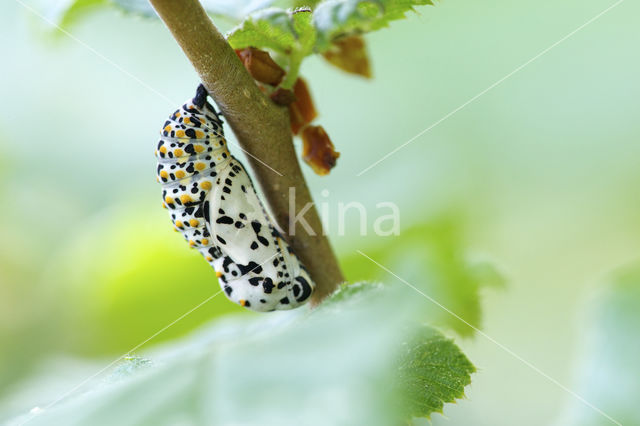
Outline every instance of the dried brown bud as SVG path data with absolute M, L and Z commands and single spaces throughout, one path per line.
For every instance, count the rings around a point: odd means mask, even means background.
M 309 91 L 306 83 L 302 78 L 298 78 L 295 83 L 293 88 L 293 92 L 295 96 L 295 101 L 289 105 L 291 129 L 294 134 L 298 134 L 303 127 L 313 121 L 317 116 L 317 112 L 315 108 Z
M 285 106 L 290 104 L 296 100 L 295 94 L 291 90 L 280 88 L 275 89 L 270 95 L 270 97 L 276 104 L 281 105 L 285 105 Z
M 323 53 L 325 59 L 335 66 L 347 72 L 359 75 L 367 78 L 371 78 L 371 72 L 368 58 L 364 40 L 359 36 L 349 36 L 334 40 L 330 49 Z
M 276 86 L 281 82 L 285 74 L 285 72 L 270 56 L 267 52 L 251 47 L 239 50 L 236 50 L 236 54 L 241 60 L 246 68 L 255 80 L 269 85 Z
M 336 165 L 336 161 L 341 153 L 335 151 L 334 146 L 332 142 L 322 126 L 306 126 L 302 132 L 303 148 L 302 153 L 304 161 L 311 166 L 315 173 L 319 175 L 325 175 L 329 173 L 332 168 Z
M 290 124 L 291 130 L 294 135 L 297 135 L 300 131 L 306 124 L 303 119 L 298 109 L 295 105 L 295 102 L 289 105 L 290 120 Z

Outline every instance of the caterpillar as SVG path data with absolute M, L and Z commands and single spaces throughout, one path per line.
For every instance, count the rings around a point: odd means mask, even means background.
M 293 309 L 308 301 L 315 287 L 306 269 L 281 235 L 259 199 L 251 179 L 242 163 L 229 153 L 220 117 L 208 100 L 208 93 L 201 83 L 194 98 L 187 101 L 165 121 L 156 150 L 157 166 L 157 179 L 162 185 L 163 206 L 168 209 L 175 229 L 180 231 L 191 247 L 196 248 L 215 270 L 221 287 L 228 299 L 246 308 L 260 312 Z

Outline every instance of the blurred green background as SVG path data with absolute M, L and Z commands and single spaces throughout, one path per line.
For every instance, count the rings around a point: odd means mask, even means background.
M 454 244 L 462 257 L 491 259 L 507 278 L 505 290 L 481 290 L 483 331 L 558 381 L 590 395 L 589 384 L 579 380 L 579 369 L 593 354 L 585 340 L 601 293 L 609 291 L 607 275 L 640 255 L 640 108 L 639 3 L 624 2 L 360 177 L 355 175 L 608 7 L 601 1 L 521 2 L 498 0 L 488 2 L 448 1 L 424 8 L 386 29 L 366 36 L 375 79 L 367 81 L 342 73 L 315 56 L 302 65 L 324 125 L 342 156 L 330 176 L 318 177 L 305 165 L 304 171 L 316 201 L 329 203 L 329 233 L 350 280 L 369 279 L 395 281 L 354 252 L 379 253 L 393 271 L 410 282 L 420 280 L 421 239 Z M 0 220 L 0 411 L 5 417 L 30 408 L 46 389 L 30 390 L 29 380 L 51 367 L 76 366 L 69 383 L 92 371 L 93 362 L 122 354 L 218 290 L 212 270 L 172 230 L 155 181 L 153 149 L 161 121 L 197 87 L 196 74 L 162 23 L 100 8 L 68 28 L 74 39 L 57 32 L 18 2 L 9 0 L 1 5 L 0 54 L 0 191 L 3 201 Z M 434 424 L 519 425 L 562 424 L 573 397 L 480 335 L 456 340 L 478 369 L 464 399 L 434 418 Z M 378 201 L 392 201 L 401 208 L 401 237 L 359 236 L 355 213 L 345 236 L 337 236 L 337 202 L 359 201 L 368 207 L 370 235 Z M 182 335 L 218 315 L 251 315 L 219 296 L 154 339 L 148 346 Z M 27 2 L 47 18 L 48 2 Z M 170 273 L 163 265 L 179 264 L 182 270 Z

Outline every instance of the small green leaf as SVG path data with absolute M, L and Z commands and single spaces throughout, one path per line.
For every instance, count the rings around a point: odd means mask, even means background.
M 312 13 L 310 9 L 301 9 L 290 11 L 278 8 L 270 8 L 258 11 L 250 15 L 236 28 L 229 33 L 228 40 L 234 49 L 249 47 L 272 50 L 276 55 L 276 61 L 279 57 L 281 62 L 288 62 L 288 72 L 282 84 L 282 88 L 291 88 L 295 82 L 301 62 L 307 56 L 313 53 L 321 53 L 330 48 L 335 39 L 348 34 L 368 32 L 387 26 L 390 21 L 403 18 L 407 12 L 417 5 L 432 4 L 430 0 L 380 0 L 376 1 L 352 0 L 328 0 L 319 3 Z
M 315 8 L 313 22 L 318 34 L 317 51 L 321 52 L 329 48 L 332 40 L 343 35 L 373 31 L 388 26 L 390 21 L 405 18 L 406 12 L 412 11 L 414 6 L 433 4 L 431 0 L 327 0 L 322 2 Z
M 464 397 L 464 388 L 471 383 L 470 375 L 477 370 L 452 340 L 445 338 L 442 334 L 430 327 L 422 326 L 413 336 L 410 340 L 403 345 L 398 359 L 397 382 L 399 400 L 402 412 L 408 417 L 429 417 L 432 412 L 442 412 L 444 404 Z
M 488 265 L 469 264 L 465 251 L 459 223 L 455 217 L 445 217 L 405 229 L 398 237 L 389 238 L 385 243 L 377 242 L 362 252 L 389 270 L 420 291 L 460 317 L 464 322 L 402 282 L 366 257 L 356 252 L 341 259 L 348 281 L 381 281 L 402 286 L 422 302 L 423 310 L 423 320 L 429 324 L 452 329 L 462 336 L 471 336 L 475 331 L 469 324 L 477 328 L 481 326 L 482 314 L 480 302 L 480 288 L 504 286 L 504 280 L 497 270 Z
M 242 24 L 231 32 L 227 38 L 229 42 L 234 49 L 241 49 L 247 47 L 252 47 L 269 48 L 282 53 L 286 53 L 294 44 L 297 36 L 294 32 L 291 15 L 286 10 L 272 8 L 257 12 L 246 18 Z

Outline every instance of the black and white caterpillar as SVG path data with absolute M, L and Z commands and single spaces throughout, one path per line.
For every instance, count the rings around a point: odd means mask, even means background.
M 157 179 L 162 184 L 163 205 L 168 209 L 175 228 L 181 232 L 191 247 L 197 248 L 214 269 L 224 292 L 231 301 L 256 311 L 286 310 L 298 307 L 308 301 L 315 286 L 308 273 L 288 244 L 281 236 L 266 212 L 243 165 L 228 152 L 220 118 L 214 108 L 207 100 L 208 93 L 201 84 L 194 98 L 188 101 L 172 114 L 164 124 L 157 148 Z

